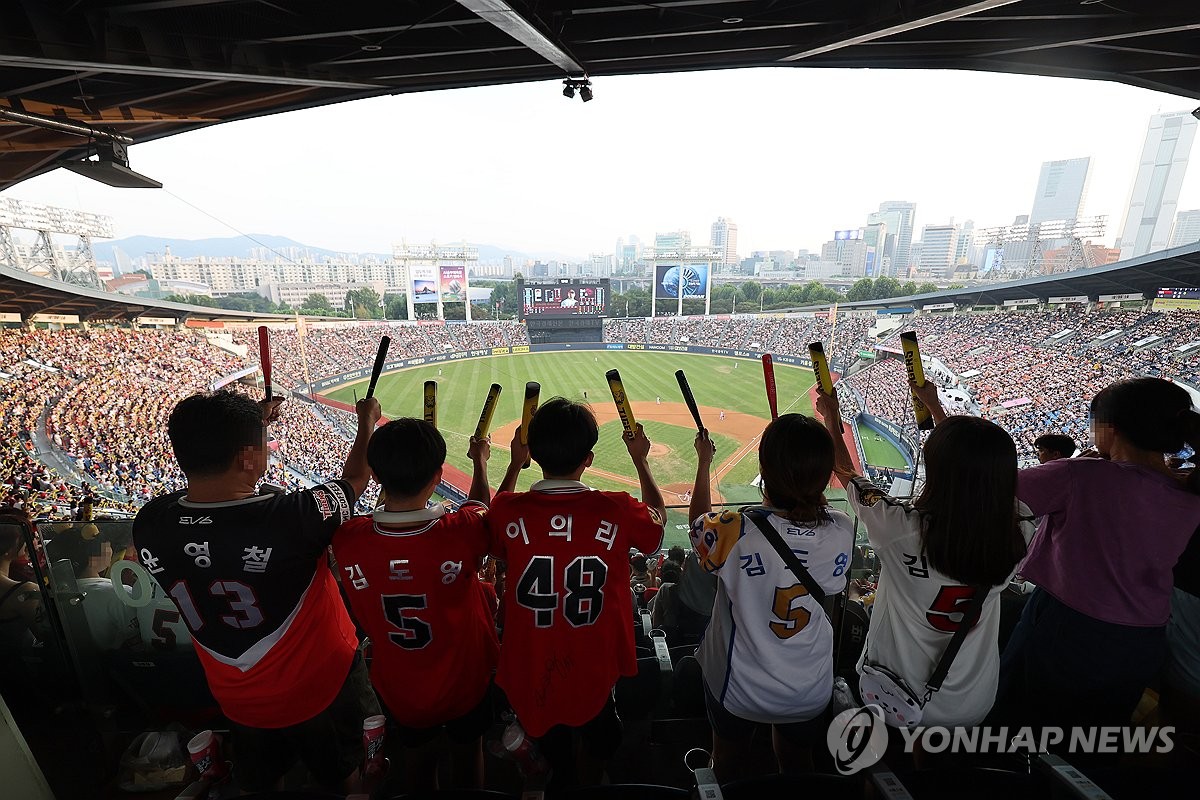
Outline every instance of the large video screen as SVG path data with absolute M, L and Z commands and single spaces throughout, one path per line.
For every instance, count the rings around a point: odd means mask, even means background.
M 1173 288 L 1163 288 L 1158 291 L 1153 304 L 1153 309 L 1190 309 L 1195 310 L 1200 309 L 1200 288 L 1192 287 L 1185 287 Z
M 523 291 L 523 318 L 579 316 L 606 316 L 608 286 L 595 283 L 570 282 L 557 284 L 525 285 Z
M 706 294 L 708 282 L 708 265 L 699 265 L 660 265 L 656 267 L 654 292 L 657 299 L 677 299 L 681 293 L 684 298 L 703 298 Z

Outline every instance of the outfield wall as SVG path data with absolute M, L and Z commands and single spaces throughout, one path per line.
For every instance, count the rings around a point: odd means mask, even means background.
M 729 348 L 716 348 L 700 346 L 639 343 L 554 343 L 507 346 L 460 351 L 394 360 L 384 363 L 383 374 L 424 365 L 515 354 L 587 351 L 671 352 L 738 358 L 759 361 L 763 352 Z M 309 385 L 298 385 L 295 392 L 320 394 L 337 387 L 370 378 L 370 368 L 364 368 L 320 379 Z M 811 368 L 812 364 L 807 356 L 799 356 L 772 354 L 775 363 L 806 368 Z

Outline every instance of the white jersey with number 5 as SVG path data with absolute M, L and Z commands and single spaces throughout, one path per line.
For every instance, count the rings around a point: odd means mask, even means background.
M 729 511 L 704 515 L 693 523 L 691 538 L 702 568 L 720 576 L 710 624 L 697 654 L 709 691 L 729 712 L 744 719 L 766 723 L 790 723 L 810 720 L 827 708 L 833 688 L 833 632 L 830 619 L 747 514 Z M 828 596 L 840 592 L 846 586 L 854 538 L 853 521 L 841 511 L 826 509 L 827 517 L 818 524 L 799 525 L 773 513 L 766 518 Z
M 867 529 L 869 540 L 882 564 L 866 645 L 861 660 L 882 665 L 902 676 L 913 691 L 922 694 L 974 594 L 974 589 L 937 572 L 928 562 L 921 545 L 921 516 L 909 503 L 895 500 L 864 478 L 855 478 L 847 488 L 847 497 Z M 980 723 L 995 701 L 999 670 L 998 638 L 1000 611 L 999 597 L 1007 582 L 990 589 L 977 621 L 966 637 L 941 688 L 924 708 L 923 725 L 970 726 Z M 1034 532 L 1029 508 L 1018 504 L 1022 533 L 1027 545 Z

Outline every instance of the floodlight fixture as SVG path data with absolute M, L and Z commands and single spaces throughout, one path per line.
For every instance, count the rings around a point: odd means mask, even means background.
M 99 141 L 94 144 L 97 158 L 94 160 L 89 157 L 81 160 L 66 160 L 59 162 L 60 166 L 83 176 L 117 188 L 162 188 L 162 183 L 130 169 L 125 143 L 113 141 Z
M 563 95 L 570 99 L 575 97 L 577 89 L 583 102 L 589 102 L 593 97 L 590 81 L 586 76 L 575 78 L 568 78 L 564 80 Z
M 1199 107 L 1192 111 L 1193 118 L 1194 117 L 1198 120 L 1200 120 L 1200 107 Z

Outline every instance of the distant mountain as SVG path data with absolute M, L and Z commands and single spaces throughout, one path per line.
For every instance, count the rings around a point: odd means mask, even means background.
M 130 259 L 139 259 L 150 253 L 164 254 L 168 246 L 173 256 L 186 259 L 199 257 L 222 258 L 249 258 L 253 249 L 267 247 L 288 256 L 292 249 L 308 252 L 312 258 L 334 257 L 344 252 L 307 245 L 287 237 L 264 234 L 251 234 L 253 239 L 241 236 L 220 238 L 186 239 L 137 235 L 126 238 L 92 243 L 97 261 L 116 264 L 114 250 L 118 248 Z M 576 261 L 580 259 L 547 252 L 527 253 L 485 244 L 478 244 L 481 263 L 501 263 L 506 256 L 511 256 L 518 265 L 529 259 Z M 362 253 L 358 256 L 390 257 L 390 253 Z

